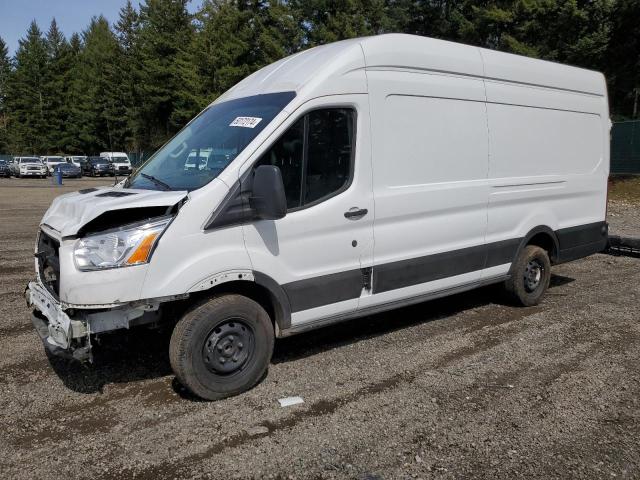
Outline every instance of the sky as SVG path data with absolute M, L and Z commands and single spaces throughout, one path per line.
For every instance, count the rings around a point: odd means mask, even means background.
M 0 36 L 7 44 L 10 56 L 14 54 L 18 46 L 19 39 L 24 37 L 31 21 L 35 19 L 42 31 L 46 32 L 52 19 L 55 18 L 59 27 L 68 39 L 73 32 L 80 32 L 88 26 L 92 16 L 104 15 L 110 23 L 117 21 L 120 8 L 126 4 L 126 0 L 0 0 Z M 190 11 L 194 11 L 200 2 L 192 0 L 189 5 Z M 138 6 L 141 0 L 132 0 L 133 6 Z

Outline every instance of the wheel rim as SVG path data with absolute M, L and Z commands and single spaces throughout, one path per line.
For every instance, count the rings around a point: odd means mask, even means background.
M 534 291 L 538 288 L 541 283 L 543 277 L 544 271 L 544 267 L 542 263 L 537 259 L 531 259 L 525 268 L 524 275 L 524 280 L 525 290 L 530 293 Z
M 213 329 L 205 340 L 202 352 L 203 360 L 208 370 L 219 375 L 231 375 L 243 369 L 248 362 L 253 352 L 255 341 L 254 331 L 242 320 L 235 318 L 221 322 Z

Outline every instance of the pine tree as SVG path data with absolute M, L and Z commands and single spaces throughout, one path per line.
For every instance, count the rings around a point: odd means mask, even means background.
M 140 33 L 139 37 L 140 61 L 139 91 L 140 111 L 136 123 L 136 130 L 144 132 L 140 141 L 142 145 L 156 148 L 164 143 L 168 137 L 181 128 L 202 106 L 199 94 L 199 84 L 194 74 L 193 47 L 194 29 L 191 17 L 186 8 L 187 0 L 146 0 L 140 7 Z
M 304 32 L 307 45 L 313 46 L 350 38 L 378 34 L 388 32 L 390 27 L 389 9 L 384 0 L 291 0 L 290 4 L 298 20 L 300 27 Z
M 140 81 L 139 75 L 140 67 L 140 58 L 138 45 L 140 28 L 139 15 L 130 0 L 128 0 L 125 6 L 120 10 L 119 19 L 114 28 L 119 45 L 119 62 L 120 77 L 119 87 L 121 99 L 125 113 L 126 131 L 126 136 L 125 140 L 127 147 L 138 152 L 142 149 L 138 139 L 142 133 L 139 129 L 141 124 L 136 120 L 140 118 L 140 95 L 138 85 Z
M 94 153 L 104 150 L 123 148 L 126 132 L 124 109 L 119 93 L 118 43 L 105 18 L 101 16 L 92 19 L 89 27 L 83 34 L 83 47 L 74 73 L 78 79 L 74 82 L 72 95 L 76 104 L 71 117 L 77 137 L 79 147 L 85 152 Z
M 47 52 L 47 65 L 46 74 L 43 80 L 43 87 L 45 103 L 45 121 L 46 129 L 42 134 L 46 141 L 45 150 L 49 153 L 65 153 L 65 126 L 68 121 L 69 114 L 66 102 L 69 85 L 71 62 L 71 54 L 70 47 L 64 36 L 57 26 L 55 19 L 53 19 L 45 40 Z
M 7 108 L 8 90 L 8 80 L 11 73 L 11 61 L 8 54 L 8 49 L 6 44 L 0 36 L 0 153 L 7 153 L 9 150 L 9 141 L 8 128 L 9 114 Z
M 205 96 L 211 101 L 248 75 L 266 65 L 298 51 L 304 43 L 301 29 L 288 2 L 273 2 L 259 1 L 241 2 L 230 0 L 206 0 L 197 13 L 198 27 L 196 42 L 197 60 L 198 67 Z
M 87 94 L 83 89 L 85 84 L 81 62 L 81 58 L 83 47 L 82 41 L 79 34 L 73 33 L 69 41 L 68 54 L 68 60 L 69 64 L 67 72 L 66 86 L 64 100 L 65 109 L 67 116 L 61 141 L 63 151 L 73 154 L 81 154 L 94 153 L 86 149 L 88 144 L 83 140 L 81 134 L 84 125 L 85 117 L 83 108 L 88 107 L 88 102 L 85 101 Z
M 607 76 L 610 85 L 609 92 L 612 110 L 619 119 L 640 118 L 640 3 L 635 0 L 619 0 L 612 12 L 611 40 L 604 56 L 606 67 Z
M 10 147 L 14 153 L 34 154 L 45 151 L 46 141 L 44 134 L 46 128 L 45 107 L 45 96 L 43 82 L 47 67 L 47 53 L 45 41 L 39 28 L 34 20 L 30 25 L 26 37 L 19 41 L 19 46 L 15 58 L 15 69 L 9 77 L 7 107 L 10 113 L 8 128 L 10 141 Z

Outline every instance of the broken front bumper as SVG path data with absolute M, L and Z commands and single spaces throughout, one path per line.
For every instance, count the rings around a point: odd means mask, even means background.
M 66 314 L 61 305 L 39 282 L 30 282 L 25 291 L 25 295 L 28 305 L 33 308 L 31 320 L 46 349 L 54 355 L 81 360 L 91 360 L 91 349 L 89 335 L 86 322 L 72 319 Z

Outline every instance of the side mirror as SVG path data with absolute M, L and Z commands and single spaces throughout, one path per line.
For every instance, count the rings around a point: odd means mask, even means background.
M 287 209 L 285 191 L 280 169 L 276 166 L 266 165 L 262 165 L 255 169 L 252 187 L 251 204 L 255 211 L 258 218 L 261 219 L 273 220 L 283 218 L 286 214 Z

